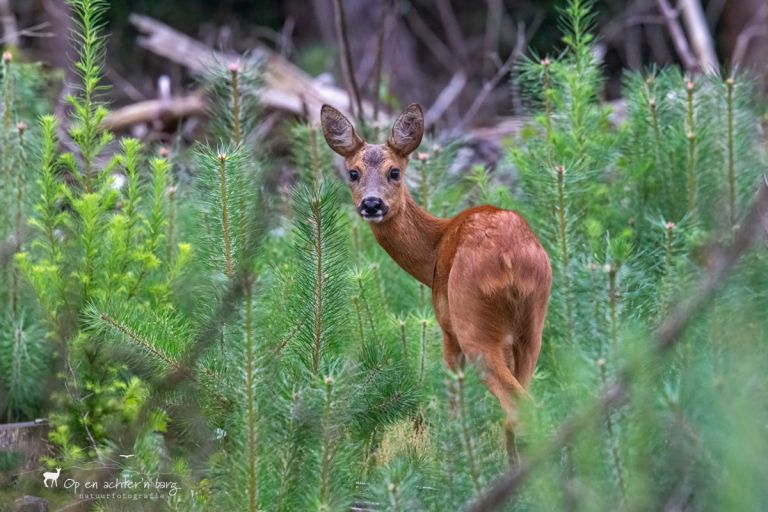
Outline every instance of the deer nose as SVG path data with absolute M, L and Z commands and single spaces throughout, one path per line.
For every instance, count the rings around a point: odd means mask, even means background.
M 362 200 L 360 208 L 360 213 L 365 216 L 374 216 L 378 215 L 383 214 L 385 208 L 382 199 L 375 197 L 367 197 Z

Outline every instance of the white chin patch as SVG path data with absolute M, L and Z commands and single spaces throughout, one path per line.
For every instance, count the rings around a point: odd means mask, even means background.
M 363 219 L 368 222 L 378 223 L 382 221 L 384 216 L 381 214 L 373 216 L 362 216 Z

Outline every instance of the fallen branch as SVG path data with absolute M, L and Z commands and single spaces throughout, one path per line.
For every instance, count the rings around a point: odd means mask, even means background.
M 348 107 L 350 100 L 349 95 L 343 90 L 335 86 L 319 83 L 296 66 L 265 46 L 259 46 L 249 53 L 248 58 L 260 64 L 264 73 L 265 85 L 261 95 L 261 103 L 267 107 L 286 111 L 301 116 L 308 115 L 311 121 L 318 121 L 321 106 L 326 103 L 333 105 L 346 114 L 350 114 Z M 142 33 L 138 40 L 139 46 L 157 55 L 188 68 L 195 73 L 201 73 L 210 66 L 237 60 L 240 56 L 233 53 L 217 52 L 207 46 L 161 22 L 147 16 L 132 14 L 129 21 Z M 373 114 L 373 106 L 368 102 L 361 101 L 363 110 L 370 119 Z
M 676 344 L 687 327 L 712 299 L 723 283 L 728 274 L 761 233 L 761 221 L 768 212 L 768 178 L 764 178 L 759 188 L 753 205 L 733 243 L 713 257 L 710 269 L 687 300 L 669 313 L 654 333 L 655 345 L 651 354 L 655 357 L 660 357 Z M 467 509 L 472 512 L 488 512 L 498 510 L 516 495 L 523 483 L 532 471 L 573 440 L 575 436 L 608 412 L 626 401 L 635 367 L 625 367 L 613 382 L 607 385 L 594 403 L 584 413 L 574 416 L 561 427 L 548 443 L 533 456 L 520 462 L 499 479 Z
M 701 4 L 699 0 L 680 0 L 679 6 L 686 29 L 689 36 L 691 45 L 698 59 L 698 63 L 701 69 L 708 73 L 717 71 L 718 67 L 718 60 L 714 49 L 714 45 Z
M 14 45 L 13 41 L 18 41 L 19 37 L 36 38 L 44 38 L 53 37 L 53 32 L 42 31 L 50 26 L 50 22 L 44 22 L 13 32 L 9 32 L 5 31 L 2 39 L 0 39 L 0 44 L 7 44 Z
M 176 97 L 165 99 L 157 99 L 142 101 L 135 103 L 111 112 L 103 122 L 103 127 L 112 131 L 119 131 L 138 124 L 160 121 L 166 124 L 195 115 L 201 115 L 206 112 L 207 104 L 202 94 L 196 93 L 185 97 Z
M 667 0 L 657 0 L 658 7 L 663 17 L 676 51 L 687 71 L 695 71 L 699 69 L 698 63 L 691 52 L 687 39 L 678 20 L 678 13 L 672 8 Z
M 459 95 L 463 90 L 467 82 L 466 74 L 460 70 L 455 73 L 446 87 L 443 89 L 425 115 L 425 128 L 428 130 L 438 120 L 443 116 L 446 111 L 454 102 Z
M 753 39 L 763 37 L 768 34 L 768 5 L 763 5 L 758 10 L 752 20 L 748 25 L 737 37 L 735 48 L 732 55 L 731 62 L 731 67 L 735 69 L 741 67 L 749 46 Z

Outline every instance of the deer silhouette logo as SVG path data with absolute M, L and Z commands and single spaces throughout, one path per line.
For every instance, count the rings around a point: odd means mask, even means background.
M 44 480 L 44 486 L 49 489 L 48 481 L 50 480 L 53 484 L 49 487 L 58 487 L 57 481 L 60 475 L 61 469 L 62 468 L 58 467 L 55 472 L 43 472 Z

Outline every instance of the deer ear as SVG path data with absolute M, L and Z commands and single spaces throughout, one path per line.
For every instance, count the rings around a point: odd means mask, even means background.
M 401 113 L 393 125 L 392 132 L 387 141 L 387 145 L 397 153 L 402 156 L 407 156 L 413 152 L 420 144 L 423 136 L 424 128 L 424 116 L 421 108 L 417 103 L 412 103 Z
M 363 144 L 363 140 L 356 134 L 353 125 L 341 112 L 327 104 L 322 106 L 321 113 L 321 122 L 324 136 L 327 143 L 333 151 L 346 158 L 352 156 Z

